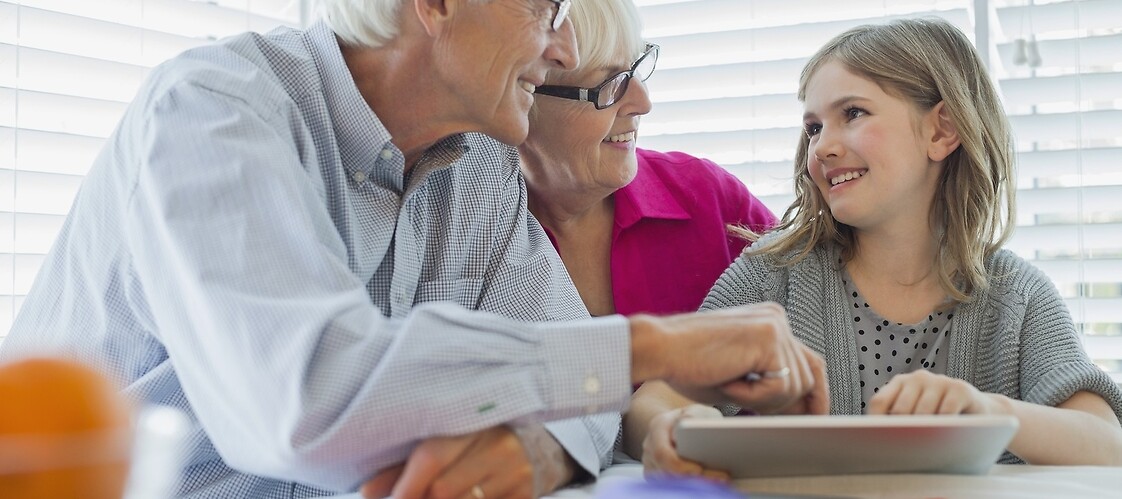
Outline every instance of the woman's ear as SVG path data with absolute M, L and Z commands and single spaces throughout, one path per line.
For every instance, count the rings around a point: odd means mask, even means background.
M 940 101 L 928 112 L 925 120 L 928 127 L 928 158 L 934 162 L 940 162 L 944 160 L 960 146 L 960 139 L 957 129 L 950 118 L 944 101 Z

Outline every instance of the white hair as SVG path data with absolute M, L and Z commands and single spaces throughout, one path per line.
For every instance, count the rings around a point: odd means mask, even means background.
M 319 15 L 333 31 L 345 44 L 373 48 L 381 47 L 398 36 L 401 18 L 401 8 L 406 0 L 317 0 Z M 485 2 L 491 0 L 470 0 L 477 2 Z
M 577 44 L 580 63 L 573 71 L 581 74 L 585 69 L 615 66 L 624 61 L 628 66 L 642 52 L 644 45 L 641 33 L 642 27 L 641 18 L 637 8 L 632 0 L 574 0 L 569 13 L 569 18 L 573 24 Z M 553 70 L 550 76 L 555 78 L 561 71 Z

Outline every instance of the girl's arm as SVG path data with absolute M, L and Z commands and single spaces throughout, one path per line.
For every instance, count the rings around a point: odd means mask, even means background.
M 986 414 L 1011 415 L 1018 419 L 1020 425 L 1007 450 L 1029 463 L 1037 465 L 1101 465 L 1122 466 L 1122 426 L 1110 405 L 1098 394 L 1081 390 L 1055 407 L 1017 400 L 998 394 L 981 392 L 965 381 L 921 370 L 894 377 L 869 403 L 869 414 L 925 415 L 930 414 Z
M 998 394 L 985 394 L 997 408 L 996 412 L 1015 416 L 1020 421 L 1020 427 L 1009 446 L 1008 450 L 1030 464 L 1041 465 L 1099 465 L 1122 466 L 1122 427 L 1112 409 L 1102 397 L 1092 392 L 1080 391 L 1056 407 L 1045 406 L 1016 400 Z

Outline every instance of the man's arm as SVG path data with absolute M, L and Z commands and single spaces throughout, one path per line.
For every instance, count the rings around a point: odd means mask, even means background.
M 300 163 L 289 129 L 288 117 L 249 106 L 243 99 L 197 85 L 181 84 L 153 104 L 150 120 L 133 122 L 134 147 L 142 150 L 140 173 L 128 199 L 127 224 L 134 256 L 131 264 L 152 315 L 153 331 L 166 349 L 194 412 L 226 463 L 242 471 L 298 481 L 337 490 L 352 490 L 373 471 L 401 461 L 418 441 L 436 435 L 466 434 L 512 421 L 574 417 L 590 410 L 621 410 L 629 394 L 627 323 L 621 318 L 537 325 L 445 304 L 422 305 L 400 321 L 384 319 L 349 266 L 346 248 L 310 173 Z M 595 379 L 602 390 L 586 391 L 588 379 Z

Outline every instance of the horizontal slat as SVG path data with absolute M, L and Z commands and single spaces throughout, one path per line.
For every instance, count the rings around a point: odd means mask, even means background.
M 1006 111 L 1012 114 L 1030 114 L 1034 106 L 1047 105 L 1054 107 L 1061 104 L 1070 108 L 1060 111 L 1078 111 L 1082 105 L 1085 110 L 1104 102 L 1108 103 L 1118 98 L 1122 84 L 1122 72 L 1087 72 L 1080 74 L 1073 74 L 1060 76 L 1029 78 L 1007 78 L 999 81 L 1005 103 Z
M 17 134 L 14 128 L 0 127 L 0 169 L 19 170 L 25 172 L 38 172 L 80 176 L 85 175 L 97 156 L 104 142 L 101 138 L 24 129 Z M 10 147 L 11 158 L 3 158 L 5 147 Z M 14 153 L 18 149 L 18 157 Z
M 1048 252 L 1063 252 L 1075 255 L 1084 254 L 1090 251 L 1122 251 L 1122 223 L 1104 223 L 1103 224 L 1055 225 L 1017 226 L 1014 236 L 1006 246 L 1027 259 L 1036 259 L 1037 251 Z
M 299 25 L 301 18 L 301 2 L 288 0 L 226 0 L 212 1 L 176 0 L 114 0 L 110 1 L 40 0 L 19 0 L 22 6 L 85 17 L 136 27 L 140 27 L 197 38 L 218 38 L 245 31 L 248 25 L 275 25 L 280 24 Z
M 12 3 L 0 2 L 0 44 L 15 44 L 19 32 L 17 18 L 18 6 Z M 9 59 L 3 58 L 2 53 L 0 53 L 0 61 L 5 61 Z M 1 67 L 6 65 L 0 64 Z
M 1102 283 L 1122 283 L 1122 259 L 1116 258 L 1105 258 L 1101 259 L 1061 260 L 1033 260 L 1032 263 L 1041 269 L 1055 282 L 1066 285 L 1083 282 Z
M 20 47 L 35 49 L 146 67 L 151 67 L 186 49 L 210 42 L 206 38 L 185 36 L 46 10 L 23 7 L 20 13 Z M 83 33 L 82 37 L 66 36 L 70 33 Z
M 639 140 L 642 147 L 660 150 L 680 150 L 694 155 L 708 158 L 720 164 L 734 164 L 755 161 L 779 161 L 793 157 L 800 131 L 799 127 L 789 127 L 749 131 L 741 130 L 700 133 L 668 133 L 653 135 L 648 134 Z M 643 131 L 651 128 L 644 124 Z
M 1002 68 L 1013 76 L 1050 75 L 1070 73 L 1082 69 L 1093 71 L 1098 67 L 1109 67 L 1117 62 L 1117 54 L 1122 46 L 1122 34 L 1077 37 L 1051 40 L 1036 40 L 1042 66 L 1035 68 L 1024 65 L 1018 66 L 1013 63 L 1016 44 L 1012 41 L 998 44 L 997 48 Z
M 659 65 L 667 69 L 698 67 L 719 64 L 745 63 L 808 57 L 834 36 L 860 24 L 881 23 L 897 17 L 914 17 L 908 16 L 883 15 L 883 3 L 881 12 L 868 17 L 781 25 L 759 25 L 730 30 L 689 32 L 681 29 L 684 22 L 680 20 L 668 32 L 649 25 L 644 31 L 644 36 L 666 48 L 666 54 L 660 53 Z M 936 15 L 950 21 L 972 37 L 968 14 L 964 8 L 949 11 L 916 13 Z M 697 19 L 708 25 L 715 19 L 734 18 L 747 15 L 725 12 L 708 19 L 691 14 L 682 17 L 686 19 Z M 731 9 L 736 12 L 750 10 L 749 3 L 738 0 L 733 1 L 741 6 Z
M 1075 215 L 1080 213 L 1117 212 L 1122 219 L 1122 205 L 1119 201 L 1122 197 L 1122 185 L 1116 186 L 1099 186 L 1059 188 L 1042 188 L 1022 190 L 1018 192 L 1018 223 L 1024 225 L 1035 224 L 1035 217 L 1041 214 L 1068 213 Z
M 704 131 L 753 130 L 777 128 L 785 128 L 799 124 L 802 107 L 792 94 L 781 94 L 749 97 L 696 100 L 681 102 L 658 103 L 648 118 L 643 119 L 643 132 L 650 134 L 675 133 Z
M 20 91 L 47 93 L 126 103 L 132 99 L 149 70 L 145 67 L 93 58 L 37 49 L 20 47 L 17 65 L 19 77 L 17 83 Z
M 1047 151 L 1025 151 L 1018 153 L 1018 174 L 1021 179 L 1027 179 L 1048 178 L 1066 174 L 1101 175 L 1119 172 L 1119 159 L 1122 155 L 1122 147 L 1114 148 L 1089 148 Z
M 2 170 L 0 175 L 10 174 L 16 188 L 12 207 L 0 206 L 0 210 L 49 215 L 66 215 L 81 184 L 83 177 L 78 176 L 33 172 Z
M 3 349 L 3 340 L 10 330 L 14 317 L 14 305 L 12 297 L 0 295 L 0 349 Z M 4 269 L 4 263 L 0 257 L 0 269 Z M 7 275 L 0 272 L 0 276 Z
M 0 229 L 5 230 L 6 238 L 0 239 L 0 253 L 46 254 L 55 240 L 65 221 L 65 215 L 44 215 L 20 213 L 8 213 L 0 212 Z M 0 277 L 6 275 L 0 272 Z
M 12 276 L 6 279 L 0 279 L 0 295 L 26 295 L 30 289 L 34 279 L 44 259 L 43 255 L 7 254 L 0 253 L 0 276 Z
M 1070 32 L 1080 30 L 1112 30 L 1122 26 L 1122 7 L 1117 0 L 1080 0 L 1043 3 L 1032 5 L 1015 5 L 998 7 L 996 11 L 1001 30 L 1008 38 L 1026 37 L 1031 33 L 1039 33 L 1045 35 L 1055 32 Z
M 1116 336 L 1103 336 L 1083 335 L 1083 344 L 1093 358 L 1102 359 L 1122 359 L 1122 337 Z
M 786 59 L 752 63 L 723 64 L 697 68 L 666 68 L 662 66 L 660 54 L 659 66 L 647 84 L 657 113 L 663 102 L 728 98 L 777 94 L 789 95 L 791 101 L 797 102 L 795 96 L 800 72 L 805 63 L 805 58 Z M 678 50 L 668 46 L 663 52 Z
M 19 91 L 16 96 L 19 108 L 17 127 L 24 129 L 106 138 L 110 135 L 128 105 L 121 102 L 101 100 L 30 91 Z
M 1122 298 L 1078 298 L 1065 300 L 1072 314 L 1073 320 L 1077 323 L 1122 323 Z
M 1108 140 L 1119 140 L 1119 125 L 1122 121 L 1122 110 L 1109 110 L 1046 114 L 1012 115 L 1010 118 L 1015 140 L 1021 143 L 1028 142 L 1040 142 L 1049 143 L 1086 141 L 1099 139 Z
M 722 31 L 743 30 L 802 24 L 824 23 L 839 20 L 864 22 L 871 19 L 881 19 L 885 16 L 902 15 L 917 15 L 962 7 L 965 2 L 961 0 L 895 0 L 891 3 L 880 0 L 847 0 L 844 9 L 839 9 L 837 2 L 829 0 L 800 0 L 795 9 L 789 0 L 711 0 L 702 2 L 693 1 L 681 2 L 638 2 L 647 30 L 654 36 L 670 36 L 682 33 L 702 33 Z

